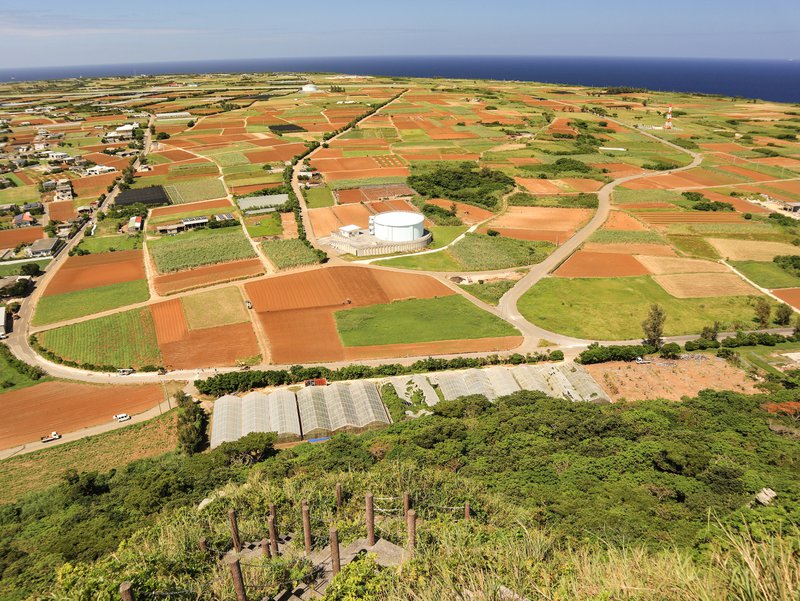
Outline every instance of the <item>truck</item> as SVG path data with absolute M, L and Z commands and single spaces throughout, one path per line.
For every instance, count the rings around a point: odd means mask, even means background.
M 312 379 L 307 379 L 304 383 L 306 387 L 322 386 L 327 386 L 328 382 L 326 378 L 316 378 Z
M 41 443 L 45 443 L 57 440 L 63 437 L 56 431 L 52 431 L 49 435 L 41 437 Z

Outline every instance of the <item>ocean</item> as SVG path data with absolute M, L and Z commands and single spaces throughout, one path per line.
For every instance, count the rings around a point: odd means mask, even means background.
M 787 60 L 579 57 L 537 56 L 391 56 L 387 57 L 329 57 L 186 61 L 115 65 L 100 65 L 14 69 L 0 69 L 0 81 L 55 79 L 73 77 L 150 74 L 265 72 L 282 71 L 347 73 L 357 75 L 371 75 L 536 81 L 540 82 L 597 86 L 631 86 L 663 91 L 693 92 L 788 102 L 800 102 L 800 61 Z

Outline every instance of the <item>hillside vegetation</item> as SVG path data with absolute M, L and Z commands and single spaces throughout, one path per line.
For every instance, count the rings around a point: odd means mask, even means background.
M 113 599 L 120 580 L 132 580 L 141 596 L 186 589 L 196 599 L 231 598 L 230 580 L 225 568 L 198 550 L 197 541 L 204 535 L 213 549 L 231 548 L 225 515 L 229 507 L 238 509 L 243 540 L 263 538 L 268 504 L 277 504 L 281 532 L 299 531 L 300 501 L 310 499 L 317 547 L 323 547 L 328 526 L 337 525 L 343 545 L 363 535 L 363 494 L 370 490 L 377 498 L 395 497 L 407 489 L 420 515 L 417 556 L 399 571 L 380 569 L 366 561 L 343 571 L 328 599 L 453 599 L 468 589 L 489 600 L 500 583 L 531 599 L 791 599 L 800 584 L 797 559 L 800 510 L 800 441 L 774 433 L 769 426 L 783 420 L 782 431 L 793 431 L 788 418 L 766 414 L 761 403 L 800 400 L 800 390 L 753 396 L 707 391 L 681 404 L 653 400 L 632 405 L 599 405 L 550 399 L 536 392 L 520 392 L 491 404 L 480 396 L 439 404 L 432 415 L 356 436 L 339 435 L 323 445 L 302 445 L 275 454 L 271 435 L 256 435 L 193 457 L 174 454 L 139 461 L 111 473 L 69 474 L 60 485 L 0 508 L 0 599 L 23 599 L 33 592 L 51 590 L 54 599 Z M 266 567 L 247 567 L 246 580 L 266 587 L 302 576 L 307 568 L 297 556 L 301 549 Z M 379 520 L 379 535 L 404 545 L 403 520 L 386 517 Z M 754 494 L 767 485 L 779 494 L 768 508 L 753 503 Z M 332 492 L 338 480 L 345 491 L 345 508 L 336 515 Z M 391 517 L 399 501 L 388 499 L 377 502 Z M 222 487 L 203 511 L 195 510 L 198 501 Z M 474 519 L 463 523 L 463 502 L 470 501 Z

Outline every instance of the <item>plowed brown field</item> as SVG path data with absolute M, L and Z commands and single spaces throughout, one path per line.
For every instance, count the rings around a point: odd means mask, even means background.
M 650 224 L 659 225 L 679 223 L 738 223 L 744 221 L 742 214 L 731 212 L 719 212 L 688 211 L 684 212 L 643 212 L 638 215 L 644 221 Z
M 788 304 L 796 308 L 800 308 L 800 288 L 790 288 L 788 289 L 783 289 L 773 290 L 772 293 L 779 298 Z
M 159 345 L 166 366 L 171 369 L 187 369 L 220 366 L 234 366 L 238 360 L 246 359 L 258 355 L 260 351 L 252 324 L 248 322 L 203 329 L 191 330 L 182 340 Z
M 555 271 L 555 275 L 561 277 L 614 277 L 647 275 L 650 271 L 630 254 L 604 253 L 599 253 L 587 251 L 577 251 Z
M 69 257 L 61 267 L 50 282 L 44 292 L 45 296 L 144 279 L 146 275 L 143 260 L 143 250 L 130 250 L 110 253 L 93 254 Z
M 156 276 L 154 280 L 155 289 L 161 295 L 166 295 L 214 284 L 257 276 L 264 273 L 264 266 L 258 258 L 218 264 Z
M 607 220 L 602 227 L 607 230 L 622 231 L 640 231 L 645 230 L 648 228 L 637 219 L 629 214 L 618 210 L 612 210 Z
M 453 204 L 456 209 L 456 214 L 466 225 L 472 225 L 491 218 L 495 215 L 490 211 L 464 203 L 455 202 L 445 199 L 432 199 L 425 202 L 449 210 Z
M 34 241 L 45 237 L 42 227 L 32 227 L 4 230 L 0 230 L 0 249 L 5 249 L 14 248 L 18 245 L 24 243 L 30 243 Z
M 59 201 L 46 204 L 48 214 L 51 221 L 60 221 L 65 222 L 70 221 L 75 218 L 76 212 L 72 201 Z
M 270 342 L 270 355 L 273 362 L 279 364 L 332 361 L 339 361 L 345 359 L 345 352 L 339 336 L 332 308 L 314 308 L 290 311 L 267 312 L 258 314 Z
M 157 339 L 160 347 L 166 344 L 172 343 L 183 340 L 187 336 L 189 331 L 182 303 L 180 299 L 176 299 L 154 304 L 150 306 L 151 311 L 155 325 Z
M 501 337 L 465 340 L 456 340 L 411 344 L 402 344 L 350 347 L 345 348 L 345 359 L 352 360 L 376 359 L 398 357 L 423 357 L 432 355 L 457 354 L 475 352 L 487 352 L 512 350 L 522 344 L 524 338 L 517 336 Z
M 698 259 L 670 257 L 656 256 L 638 256 L 637 260 L 650 270 L 651 273 L 658 275 L 669 274 L 692 273 L 729 273 L 728 268 L 717 262 Z
M 675 256 L 675 251 L 671 246 L 664 244 L 657 244 L 643 243 L 639 244 L 617 243 L 610 243 L 606 244 L 593 242 L 588 242 L 583 247 L 583 251 L 598 252 L 617 253 L 639 255 L 665 256 L 668 257 Z
M 210 211 L 214 209 L 231 209 L 233 205 L 225 198 L 177 205 L 154 208 L 151 213 L 152 217 L 159 217 L 191 212 L 195 211 L 206 210 Z
M 59 381 L 39 384 L 24 389 L 3 394 L 3 401 L 0 405 L 0 448 L 8 448 L 27 443 L 44 446 L 38 442 L 40 437 L 54 430 L 60 433 L 71 432 L 88 427 L 111 422 L 113 414 L 126 413 L 133 415 L 150 409 L 164 400 L 164 389 L 159 385 L 113 386 L 100 386 Z

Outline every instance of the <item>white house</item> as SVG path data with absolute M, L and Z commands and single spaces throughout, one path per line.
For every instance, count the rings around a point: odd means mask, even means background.
M 115 168 L 105 165 L 96 165 L 91 167 L 86 170 L 86 174 L 89 176 L 93 176 L 114 172 L 117 170 Z

